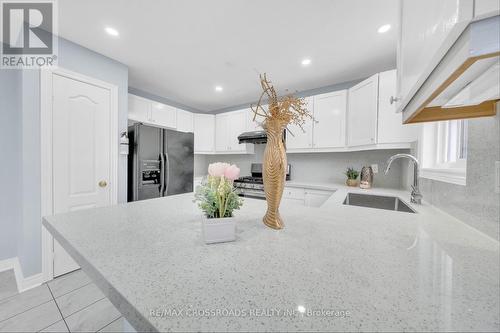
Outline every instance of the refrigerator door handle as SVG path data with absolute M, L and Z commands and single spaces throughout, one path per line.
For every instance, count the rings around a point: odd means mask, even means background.
M 169 180 L 170 174 L 170 165 L 169 158 L 168 154 L 164 154 L 164 158 L 166 162 L 166 168 L 165 166 L 166 172 L 166 177 L 165 192 L 165 196 L 169 195 L 168 194 L 168 190 L 170 179 Z
M 159 193 L 160 191 L 160 196 L 164 196 L 163 195 L 165 188 L 165 181 L 164 177 L 165 173 L 165 161 L 164 154 L 160 154 L 160 186 Z

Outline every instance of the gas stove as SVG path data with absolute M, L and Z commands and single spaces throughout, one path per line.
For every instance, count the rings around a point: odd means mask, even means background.
M 246 176 L 238 178 L 234 181 L 234 185 L 238 192 L 238 195 L 245 197 L 257 198 L 265 200 L 264 188 L 262 174 L 262 164 L 258 163 L 252 163 L 251 168 L 251 176 Z M 290 165 L 287 166 L 286 180 L 290 180 Z

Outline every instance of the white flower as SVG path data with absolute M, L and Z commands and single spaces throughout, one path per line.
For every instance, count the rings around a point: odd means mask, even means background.
M 228 163 L 224 163 L 218 162 L 217 163 L 213 163 L 209 165 L 208 170 L 209 175 L 212 176 L 216 177 L 220 177 L 224 175 L 225 171 L 230 165 Z

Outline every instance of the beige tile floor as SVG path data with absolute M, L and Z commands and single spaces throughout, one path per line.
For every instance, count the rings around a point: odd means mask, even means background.
M 124 319 L 111 303 L 81 270 L 64 275 L 40 286 L 21 293 L 17 292 L 15 279 L 13 271 L 0 272 L 0 332 L 122 332 L 124 325 Z

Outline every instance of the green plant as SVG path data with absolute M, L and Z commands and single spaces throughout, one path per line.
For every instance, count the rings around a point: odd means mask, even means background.
M 195 199 L 198 203 L 198 205 L 208 218 L 216 218 L 229 217 L 233 216 L 233 211 L 240 208 L 242 206 L 243 200 L 237 194 L 234 189 L 232 180 L 228 179 L 223 176 L 219 177 L 209 175 L 196 190 Z
M 352 179 L 354 180 L 358 178 L 359 174 L 359 172 L 352 167 L 348 167 L 345 173 L 348 179 Z

